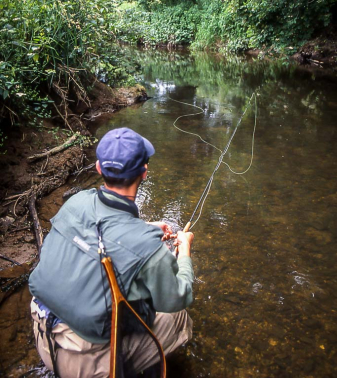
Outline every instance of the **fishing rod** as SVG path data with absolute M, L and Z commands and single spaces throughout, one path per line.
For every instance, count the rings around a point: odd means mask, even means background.
M 222 151 L 217 147 L 206 141 L 199 135 L 194 133 L 188 132 L 176 126 L 176 122 L 182 117 L 204 113 L 201 107 L 194 105 L 182 102 L 181 103 L 188 105 L 193 106 L 202 110 L 201 112 L 180 116 L 174 121 L 173 126 L 179 130 L 185 133 L 199 137 L 203 142 L 211 146 L 220 151 L 221 151 L 221 155 L 219 157 L 218 162 L 213 171 L 204 189 L 192 214 L 184 229 L 184 232 L 187 232 L 188 230 L 193 228 L 198 221 L 202 213 L 203 207 L 211 188 L 213 182 L 214 176 L 217 171 L 222 163 L 226 164 L 230 171 L 236 174 L 243 174 L 247 172 L 250 168 L 252 164 L 254 152 L 254 139 L 255 135 L 256 125 L 257 105 L 256 94 L 254 91 L 249 100 L 246 108 L 238 121 L 234 130 L 224 149 Z M 252 141 L 252 149 L 251 160 L 249 165 L 247 169 L 243 172 L 237 172 L 233 171 L 229 165 L 223 161 L 223 159 L 228 150 L 235 135 L 252 101 L 253 97 L 255 98 L 255 120 Z M 198 217 L 192 225 L 192 222 L 199 208 L 200 207 L 199 213 Z M 181 102 L 176 100 L 175 100 L 169 97 L 172 101 Z

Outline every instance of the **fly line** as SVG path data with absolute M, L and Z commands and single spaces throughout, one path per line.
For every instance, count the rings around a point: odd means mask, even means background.
M 254 156 L 254 151 L 255 135 L 257 120 L 257 96 L 255 91 L 251 96 L 245 109 L 243 113 L 237 123 L 234 130 L 229 139 L 226 145 L 223 150 L 208 142 L 202 138 L 199 134 L 191 132 L 184 130 L 177 126 L 177 123 L 181 118 L 186 117 L 204 114 L 204 110 L 200 107 L 196 105 L 176 100 L 169 97 L 170 100 L 199 109 L 201 111 L 196 113 L 187 114 L 177 117 L 173 123 L 173 126 L 178 130 L 184 133 L 194 136 L 198 137 L 202 142 L 212 147 L 217 150 L 221 153 L 218 159 L 218 161 L 203 191 L 191 216 L 189 221 L 191 225 L 189 229 L 192 229 L 199 220 L 201 216 L 204 205 L 212 186 L 213 181 L 215 174 L 218 170 L 222 163 L 226 165 L 231 172 L 238 175 L 243 175 L 249 171 L 252 165 Z M 249 165 L 243 172 L 237 172 L 232 169 L 228 163 L 223 161 L 224 158 L 240 125 L 247 111 L 251 106 L 253 98 L 254 98 L 255 107 L 254 126 L 252 134 L 251 153 L 251 157 Z M 193 219 L 198 211 L 197 218 L 192 225 Z

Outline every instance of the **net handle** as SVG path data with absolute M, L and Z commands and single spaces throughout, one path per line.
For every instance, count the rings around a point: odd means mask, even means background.
M 156 345 L 160 356 L 161 373 L 160 378 L 166 378 L 166 361 L 164 352 L 162 347 L 160 343 L 156 337 L 151 330 L 135 311 L 127 301 L 122 294 L 119 288 L 115 274 L 114 274 L 112 261 L 110 257 L 104 257 L 101 262 L 105 269 L 108 279 L 111 291 L 112 299 L 111 329 L 111 345 L 110 368 L 110 378 L 119 378 L 117 375 L 117 359 L 118 337 L 118 324 L 119 308 L 121 304 L 126 305 L 136 318 L 144 327 L 151 338 L 152 338 Z

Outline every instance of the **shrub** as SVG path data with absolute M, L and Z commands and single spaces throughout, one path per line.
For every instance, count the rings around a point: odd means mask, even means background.
M 124 11 L 118 25 L 118 37 L 124 41 L 136 43 L 141 42 L 148 45 L 169 44 L 189 44 L 193 40 L 199 23 L 201 19 L 201 13 L 198 6 L 189 1 L 181 2 L 175 2 L 178 4 L 172 5 L 173 2 L 163 2 L 159 4 L 156 2 L 144 2 L 140 2 L 143 7 L 138 7 L 130 8 Z M 167 3 L 171 4 L 170 7 Z
M 331 10 L 335 0 L 319 0 L 315 1 L 299 0 L 229 0 L 225 2 L 214 0 L 207 5 L 202 21 L 197 33 L 195 46 L 205 47 L 217 40 L 225 42 L 229 51 L 237 51 L 249 48 L 274 47 L 278 49 L 288 47 L 297 47 L 310 38 L 314 32 L 328 25 L 331 20 Z
M 122 17 L 119 24 L 122 37 L 126 40 L 135 42 L 140 41 L 149 44 L 156 45 L 164 43 L 191 44 L 193 48 L 200 49 L 214 47 L 218 44 L 226 45 L 229 51 L 238 51 L 250 48 L 273 47 L 278 50 L 287 47 L 297 47 L 307 40 L 318 30 L 328 25 L 331 20 L 333 6 L 337 0 L 317 0 L 313 1 L 303 0 L 212 0 L 208 1 L 198 0 L 139 0 L 132 3 L 133 8 L 129 8 L 127 12 L 121 13 Z
M 131 77 L 124 68 L 114 46 L 116 31 L 115 26 L 117 15 L 116 8 L 118 4 L 113 0 L 93 0 L 89 2 L 85 0 L 2 0 L 0 7 L 0 118 L 10 118 L 13 124 L 18 118 L 24 117 L 35 123 L 38 117 L 47 117 L 51 102 L 46 95 L 52 84 L 56 82 L 66 87 L 72 82 L 85 92 L 80 79 L 90 73 L 96 75 L 112 85 L 119 83 L 129 83 Z

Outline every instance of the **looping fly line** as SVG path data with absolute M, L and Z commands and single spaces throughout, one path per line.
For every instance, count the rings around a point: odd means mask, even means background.
M 191 230 L 198 221 L 202 213 L 203 207 L 211 188 L 213 182 L 214 176 L 217 171 L 222 163 L 226 165 L 231 172 L 238 175 L 242 175 L 248 172 L 252 165 L 254 154 L 254 149 L 255 135 L 257 119 L 257 102 L 256 93 L 254 92 L 250 98 L 247 105 L 234 130 L 224 149 L 222 150 L 210 143 L 203 139 L 200 135 L 195 133 L 189 132 L 178 127 L 176 124 L 178 120 L 184 117 L 193 116 L 201 114 L 204 114 L 204 110 L 199 106 L 179 101 L 168 97 L 171 100 L 179 103 L 197 108 L 201 110 L 200 112 L 189 114 L 187 114 L 177 117 L 173 124 L 176 129 L 184 133 L 198 137 L 201 141 L 210 146 L 221 152 L 217 164 L 210 177 L 202 193 L 189 221 L 191 223 L 198 209 L 200 208 L 198 216 L 194 223 L 190 227 Z M 253 97 L 255 100 L 255 113 L 254 126 L 252 136 L 251 158 L 250 163 L 247 169 L 242 172 L 235 172 L 229 165 L 229 164 L 223 161 L 224 157 L 228 150 L 239 126 L 241 124 L 242 120 L 251 104 Z

